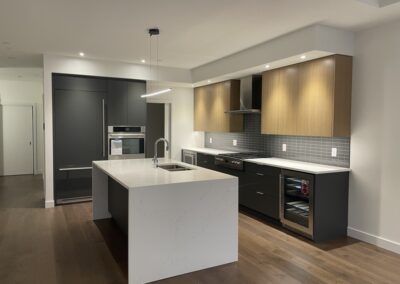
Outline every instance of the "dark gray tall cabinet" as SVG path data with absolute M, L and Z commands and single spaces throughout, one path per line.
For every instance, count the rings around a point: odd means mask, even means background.
M 147 106 L 147 127 L 149 131 L 146 134 L 146 148 L 145 150 L 146 158 L 150 158 L 154 157 L 154 144 L 156 141 L 158 139 L 165 136 L 165 104 L 159 103 L 148 103 Z M 157 151 L 158 157 L 164 157 L 166 152 L 164 151 L 165 147 L 164 143 L 158 143 L 157 147 Z
M 58 74 L 53 74 L 53 127 L 54 159 L 54 192 L 56 204 L 66 203 L 84 200 L 91 198 L 91 171 L 92 161 L 107 159 L 107 125 L 146 125 L 146 101 L 139 96 L 145 92 L 146 86 L 145 81 L 138 81 Z
M 107 107 L 108 125 L 121 125 L 142 126 L 146 126 L 146 100 L 140 97 L 141 95 L 146 93 L 146 84 L 142 81 L 138 81 L 119 79 L 108 79 L 107 82 L 108 87 L 107 98 Z

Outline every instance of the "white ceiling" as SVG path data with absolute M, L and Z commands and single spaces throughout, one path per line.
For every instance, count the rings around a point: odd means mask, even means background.
M 321 23 L 355 31 L 394 19 L 400 18 L 400 3 L 382 7 L 370 4 L 377 0 L 185 0 L 26 0 L 0 0 L 0 67 L 40 66 L 42 53 L 77 56 L 80 51 L 84 51 L 87 57 L 135 63 L 140 63 L 141 58 L 148 58 L 149 51 L 149 39 L 146 28 L 158 26 L 162 32 L 159 37 L 160 51 L 160 65 L 185 68 L 193 68 L 237 52 L 294 30 L 316 23 Z

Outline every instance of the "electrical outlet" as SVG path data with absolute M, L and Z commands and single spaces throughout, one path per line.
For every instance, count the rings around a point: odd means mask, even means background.
M 209 139 L 209 143 L 212 144 L 213 142 L 213 140 L 211 136 Z
M 235 139 L 233 139 L 233 146 L 237 146 L 237 140 Z
M 282 144 L 282 151 L 285 152 L 287 151 L 287 145 L 286 144 Z
M 337 157 L 337 148 L 332 148 L 331 151 L 331 156 L 333 157 Z

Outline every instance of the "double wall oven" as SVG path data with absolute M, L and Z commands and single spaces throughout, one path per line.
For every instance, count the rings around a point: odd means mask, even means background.
M 108 160 L 121 159 L 126 159 L 145 158 L 145 126 L 108 126 Z

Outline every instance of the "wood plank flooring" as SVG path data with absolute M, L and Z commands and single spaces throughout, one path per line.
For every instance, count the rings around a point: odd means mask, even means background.
M 91 203 L 85 203 L 62 206 L 51 209 L 43 209 L 43 194 L 41 176 L 20 176 L 18 177 L 0 177 L 0 283 L 4 284 L 13 283 L 127 283 L 127 243 L 125 237 L 111 220 L 103 220 L 95 223 L 91 221 Z M 251 217 L 241 212 L 239 222 L 239 262 L 163 280 L 156 283 L 256 283 L 400 283 L 400 255 L 379 248 L 350 238 L 346 238 L 332 242 L 317 245 L 279 227 Z

